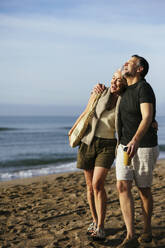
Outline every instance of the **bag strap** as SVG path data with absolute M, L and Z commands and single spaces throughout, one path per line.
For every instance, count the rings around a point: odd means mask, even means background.
M 96 106 L 98 102 L 100 97 L 101 97 L 102 93 L 98 94 L 97 94 L 95 99 L 94 100 L 92 104 L 92 109 L 91 107 L 92 110 L 95 109 Z

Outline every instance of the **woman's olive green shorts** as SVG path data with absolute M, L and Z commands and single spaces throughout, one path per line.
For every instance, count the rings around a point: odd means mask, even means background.
M 116 143 L 117 143 L 116 139 L 108 139 L 96 137 L 95 136 L 92 142 L 89 146 L 84 143 L 81 142 L 80 146 L 79 147 L 77 158 L 77 168 L 86 170 L 90 170 L 94 168 L 95 167 L 101 167 L 105 168 L 110 169 L 112 165 L 115 158 L 115 153 Z

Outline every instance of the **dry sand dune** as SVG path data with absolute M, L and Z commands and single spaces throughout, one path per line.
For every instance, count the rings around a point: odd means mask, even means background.
M 82 172 L 70 173 L 59 175 L 52 175 L 43 177 L 0 183 L 0 247 L 8 247 L 31 248 L 36 247 L 40 248 L 44 247 L 51 248 L 64 248 L 109 247 L 117 247 L 121 242 L 125 235 L 125 228 L 119 205 L 118 197 L 115 186 L 115 174 L 113 168 L 109 173 L 106 182 L 106 188 L 108 196 L 107 209 L 107 215 L 105 225 L 107 237 L 105 241 L 101 243 L 90 241 L 86 234 L 86 230 L 91 221 L 91 218 L 86 197 L 86 187 L 84 177 Z M 165 173 L 165 160 L 159 161 L 154 173 L 153 194 L 155 202 L 153 220 L 153 241 L 146 246 L 141 245 L 138 247 L 150 247 L 161 248 L 165 247 L 165 181 L 164 177 Z M 133 189 L 135 202 L 135 220 L 137 236 L 143 231 L 143 224 L 141 216 L 141 210 L 139 197 L 135 186 Z

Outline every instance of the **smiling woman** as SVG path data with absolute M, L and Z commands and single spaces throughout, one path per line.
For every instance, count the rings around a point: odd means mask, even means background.
M 106 88 L 102 85 L 97 85 L 95 88 L 95 92 L 91 95 L 87 106 L 84 112 L 80 116 L 75 123 L 71 129 L 68 134 L 70 136 L 82 119 L 86 114 L 92 105 L 98 93 L 96 92 L 102 92 L 100 97 L 95 108 L 95 112 L 90 122 L 89 123 L 86 131 L 80 142 L 79 147 L 77 159 L 77 168 L 84 170 L 84 174 L 87 186 L 87 190 L 88 202 L 90 207 L 92 218 L 92 222 L 86 232 L 95 240 L 105 240 L 104 222 L 106 211 L 106 193 L 104 187 L 105 179 L 107 175 L 108 171 L 111 167 L 115 157 L 116 138 L 115 137 L 115 108 L 118 97 L 124 89 L 126 85 L 126 80 L 124 79 L 120 70 L 119 70 L 113 74 L 110 88 Z

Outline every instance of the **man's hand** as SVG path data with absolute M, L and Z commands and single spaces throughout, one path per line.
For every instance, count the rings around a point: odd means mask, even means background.
M 99 94 L 103 92 L 106 88 L 104 84 L 98 84 L 96 85 L 95 85 L 92 92 L 95 92 L 93 93 Z
M 127 145 L 128 149 L 127 148 L 127 152 L 130 158 L 131 156 L 131 158 L 136 154 L 139 144 L 139 142 L 135 140 L 131 140 Z
M 151 125 L 152 127 L 152 129 L 153 127 L 156 133 L 158 130 L 158 123 L 155 119 L 155 121 L 153 121 Z

